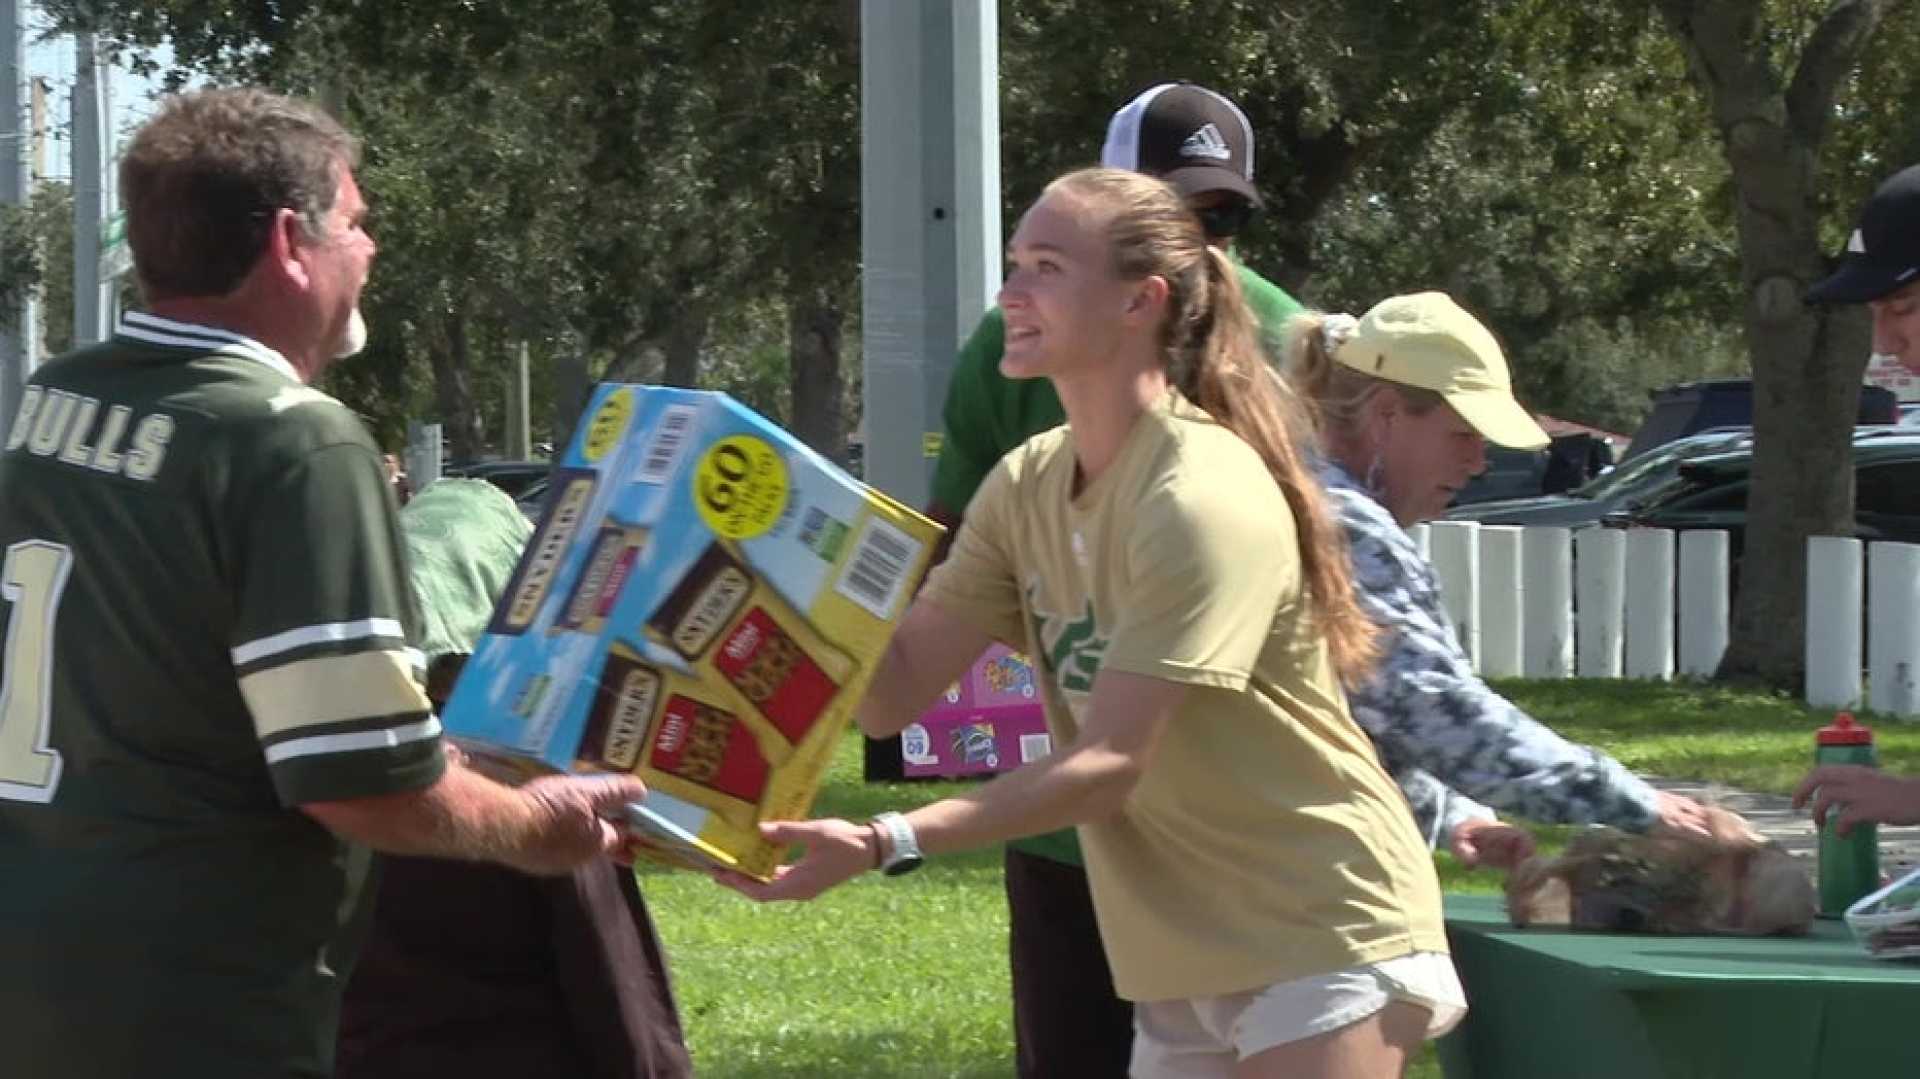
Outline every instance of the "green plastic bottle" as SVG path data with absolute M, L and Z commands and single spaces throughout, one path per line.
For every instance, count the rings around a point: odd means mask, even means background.
M 1840 918 L 1851 904 L 1879 887 L 1881 878 L 1876 824 L 1857 823 L 1844 838 L 1835 831 L 1839 807 L 1829 809 L 1826 825 L 1820 831 L 1817 851 L 1819 904 L 1821 917 Z M 1856 722 L 1850 713 L 1840 712 L 1833 723 L 1817 730 L 1815 765 L 1850 764 L 1878 767 L 1871 729 Z

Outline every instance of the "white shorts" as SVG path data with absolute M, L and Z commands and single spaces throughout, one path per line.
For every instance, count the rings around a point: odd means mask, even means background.
M 1429 1011 L 1426 1037 L 1437 1038 L 1452 1029 L 1467 1013 L 1466 997 L 1448 955 L 1423 952 L 1236 993 L 1135 1004 L 1135 1033 L 1130 1072 L 1135 1079 L 1218 1079 L 1229 1076 L 1236 1062 L 1269 1049 L 1322 1034 L 1365 1020 L 1395 1001 L 1411 1003 Z

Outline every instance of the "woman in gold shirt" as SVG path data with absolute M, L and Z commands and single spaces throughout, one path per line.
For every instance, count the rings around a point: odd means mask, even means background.
M 1375 631 L 1355 603 L 1341 534 L 1299 449 L 1311 438 L 1291 396 L 1264 361 L 1231 265 L 1168 186 L 1136 173 L 1091 169 L 1057 179 L 1023 219 L 1009 247 L 1009 272 L 999 299 L 1007 330 L 1003 374 L 1052 379 L 1069 421 L 1010 452 L 974 497 L 952 551 L 906 615 L 860 709 L 861 726 L 876 737 L 899 730 L 995 639 L 1035 656 L 1056 753 L 966 794 L 864 824 L 835 820 L 766 824 L 769 839 L 806 845 L 806 855 L 767 884 L 727 881 L 757 899 L 804 899 L 873 867 L 897 872 L 933 855 L 1076 824 L 1084 842 L 1098 920 L 1120 995 L 1136 1003 L 1135 1076 L 1301 1076 L 1360 1079 L 1399 1076 L 1410 1053 L 1463 1015 L 1464 999 L 1447 957 L 1436 878 L 1403 799 L 1348 713 L 1342 689 L 1371 669 Z

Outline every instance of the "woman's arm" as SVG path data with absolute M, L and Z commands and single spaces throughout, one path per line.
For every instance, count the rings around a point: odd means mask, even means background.
M 1383 753 L 1382 764 L 1406 798 L 1417 828 L 1430 848 L 1443 849 L 1458 826 L 1469 821 L 1498 819 L 1493 810 L 1448 787 L 1429 773 L 1414 766 L 1399 766 Z
M 1440 608 L 1438 589 L 1430 568 L 1384 512 L 1367 513 L 1354 492 L 1337 493 L 1352 553 L 1358 599 L 1383 632 L 1383 657 L 1376 675 L 1349 695 L 1353 717 L 1378 743 L 1384 756 L 1427 770 L 1448 786 L 1497 809 L 1540 822 L 1608 824 L 1644 832 L 1661 819 L 1663 805 L 1653 789 L 1605 753 L 1567 741 L 1492 690 L 1471 668 Z
M 925 598 L 915 600 L 896 630 L 856 712 L 856 722 L 867 737 L 884 738 L 899 734 L 987 649 L 994 639 L 986 632 Z
M 923 851 L 929 854 L 947 853 L 1100 819 L 1119 813 L 1151 760 L 1160 739 L 1188 692 L 1188 687 L 1161 679 L 1105 670 L 1095 680 L 1088 724 L 1070 746 L 964 794 L 930 804 L 905 814 Z M 773 882 L 763 883 L 733 874 L 720 874 L 722 882 L 756 900 L 806 900 L 879 865 L 879 837 L 869 825 L 838 819 L 762 824 L 762 833 L 771 843 L 804 845 L 801 861 L 778 869 Z

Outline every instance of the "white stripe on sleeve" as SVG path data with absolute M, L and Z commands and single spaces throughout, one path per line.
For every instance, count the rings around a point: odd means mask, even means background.
M 233 664 L 238 667 L 278 654 L 319 643 L 341 642 L 370 638 L 404 638 L 404 631 L 398 619 L 370 618 L 361 620 L 331 623 L 292 629 L 243 644 L 232 649 Z
M 265 749 L 265 760 L 271 765 L 297 758 L 381 748 L 390 748 L 439 736 L 443 730 L 437 718 L 430 715 L 423 720 L 395 728 L 327 735 L 318 735 L 281 742 Z

